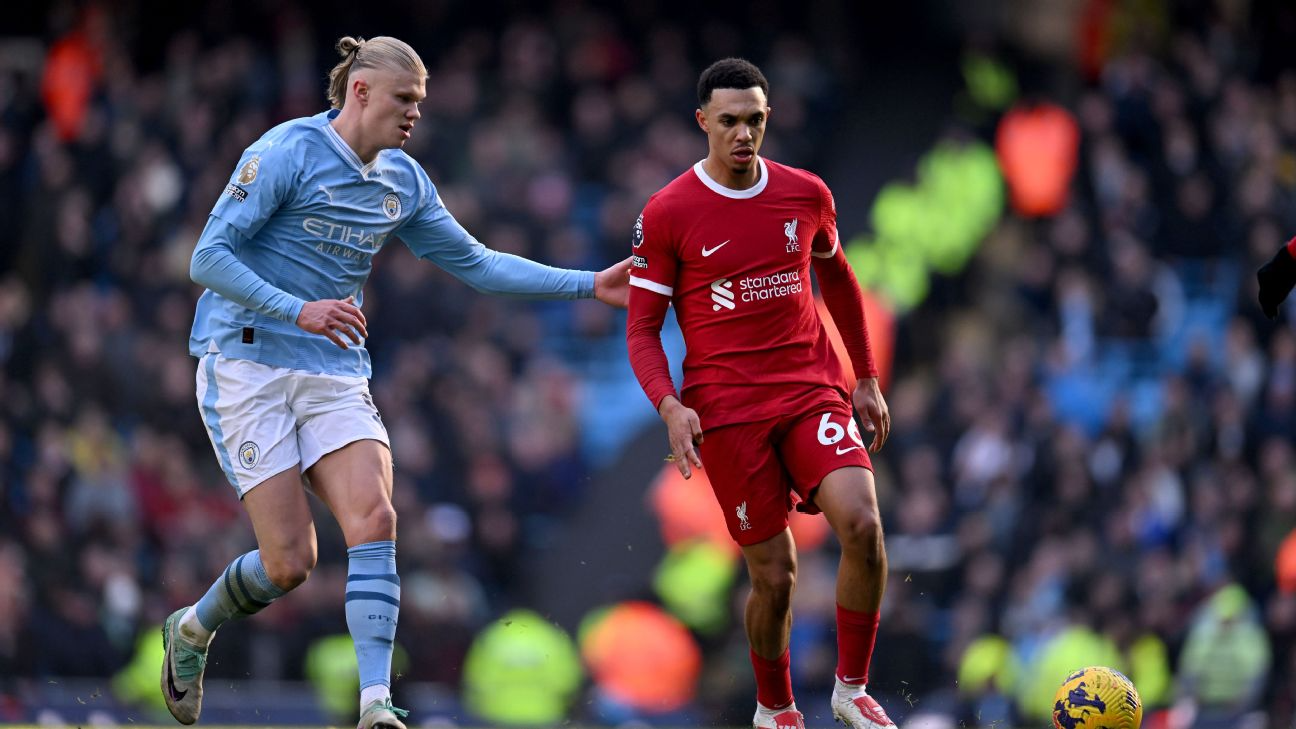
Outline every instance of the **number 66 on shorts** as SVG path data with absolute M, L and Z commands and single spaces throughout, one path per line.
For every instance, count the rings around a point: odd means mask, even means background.
M 794 491 L 803 503 L 811 499 L 813 491 L 828 474 L 841 468 L 860 467 L 871 469 L 871 462 L 850 406 L 841 400 L 814 403 L 800 413 L 754 422 L 729 425 L 709 430 L 700 448 L 710 483 L 724 512 L 731 536 L 741 545 L 759 543 L 786 528 Z M 809 513 L 817 513 L 817 509 L 808 508 Z
M 856 420 L 852 417 L 846 417 L 847 425 L 845 429 L 831 418 L 835 415 L 841 417 L 839 413 L 826 412 L 820 417 L 817 434 L 818 442 L 826 446 L 836 446 L 836 455 L 842 455 L 857 448 L 864 448 L 864 444 Z M 848 434 L 854 445 L 837 446 Z

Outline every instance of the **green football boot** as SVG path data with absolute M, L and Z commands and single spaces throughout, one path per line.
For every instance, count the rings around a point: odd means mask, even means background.
M 199 718 L 203 693 L 202 683 L 207 657 L 207 650 L 184 639 L 179 632 L 180 620 L 189 608 L 185 607 L 169 615 L 162 629 L 165 652 L 161 676 L 161 688 L 167 707 L 176 720 L 185 725 L 194 724 Z
M 393 706 L 390 698 L 373 700 L 364 707 L 357 725 L 357 729 L 406 729 L 406 725 L 399 720 L 408 716 L 408 711 Z

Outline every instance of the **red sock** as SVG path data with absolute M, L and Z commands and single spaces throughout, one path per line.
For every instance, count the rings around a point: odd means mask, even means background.
M 863 685 L 867 683 L 870 663 L 881 614 L 852 611 L 837 605 L 837 621 L 838 659 L 836 675 L 842 682 L 851 685 Z
M 780 709 L 791 705 L 793 701 L 790 672 L 790 651 L 785 649 L 780 657 L 772 660 L 761 657 L 753 650 L 749 652 L 757 683 L 757 700 L 763 706 L 770 709 Z

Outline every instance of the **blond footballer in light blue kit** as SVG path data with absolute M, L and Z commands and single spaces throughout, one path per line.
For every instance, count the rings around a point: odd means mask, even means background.
M 360 727 L 404 729 L 403 711 L 391 705 L 389 672 L 401 590 L 395 566 L 395 514 L 391 504 L 392 474 L 387 434 L 367 389 L 371 366 L 364 344 L 363 290 L 375 255 L 393 238 L 479 291 L 529 298 L 594 298 L 625 307 L 629 260 L 598 273 L 553 268 L 484 247 L 450 216 L 422 167 L 400 149 L 418 119 L 427 73 L 413 48 L 395 38 L 346 39 L 337 44 L 343 58 L 330 75 L 331 111 L 278 125 L 247 149 L 217 202 L 192 257 L 191 276 L 203 286 L 190 339 L 190 352 L 198 358 L 197 393 L 199 408 L 221 466 L 249 513 L 260 548 L 236 558 L 196 605 L 178 610 L 165 623 L 161 688 L 173 717 L 188 725 L 199 719 L 207 645 L 218 627 L 233 616 L 253 614 L 305 580 L 316 561 L 316 534 L 302 486 L 303 475 L 338 520 L 348 545 L 347 623 L 356 647 L 360 673 Z

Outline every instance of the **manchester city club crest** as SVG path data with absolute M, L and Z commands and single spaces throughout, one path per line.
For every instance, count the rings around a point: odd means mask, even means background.
M 399 196 L 393 192 L 388 192 L 383 199 L 383 210 L 387 217 L 392 220 L 399 219 L 401 212 L 401 202 Z
M 258 445 L 252 441 L 247 441 L 240 446 L 238 455 L 241 465 L 246 469 L 251 469 L 258 463 L 260 454 Z
M 244 185 L 251 184 L 256 178 L 259 172 L 259 167 L 260 163 L 259 156 L 254 156 L 241 168 L 237 179 L 239 183 Z

